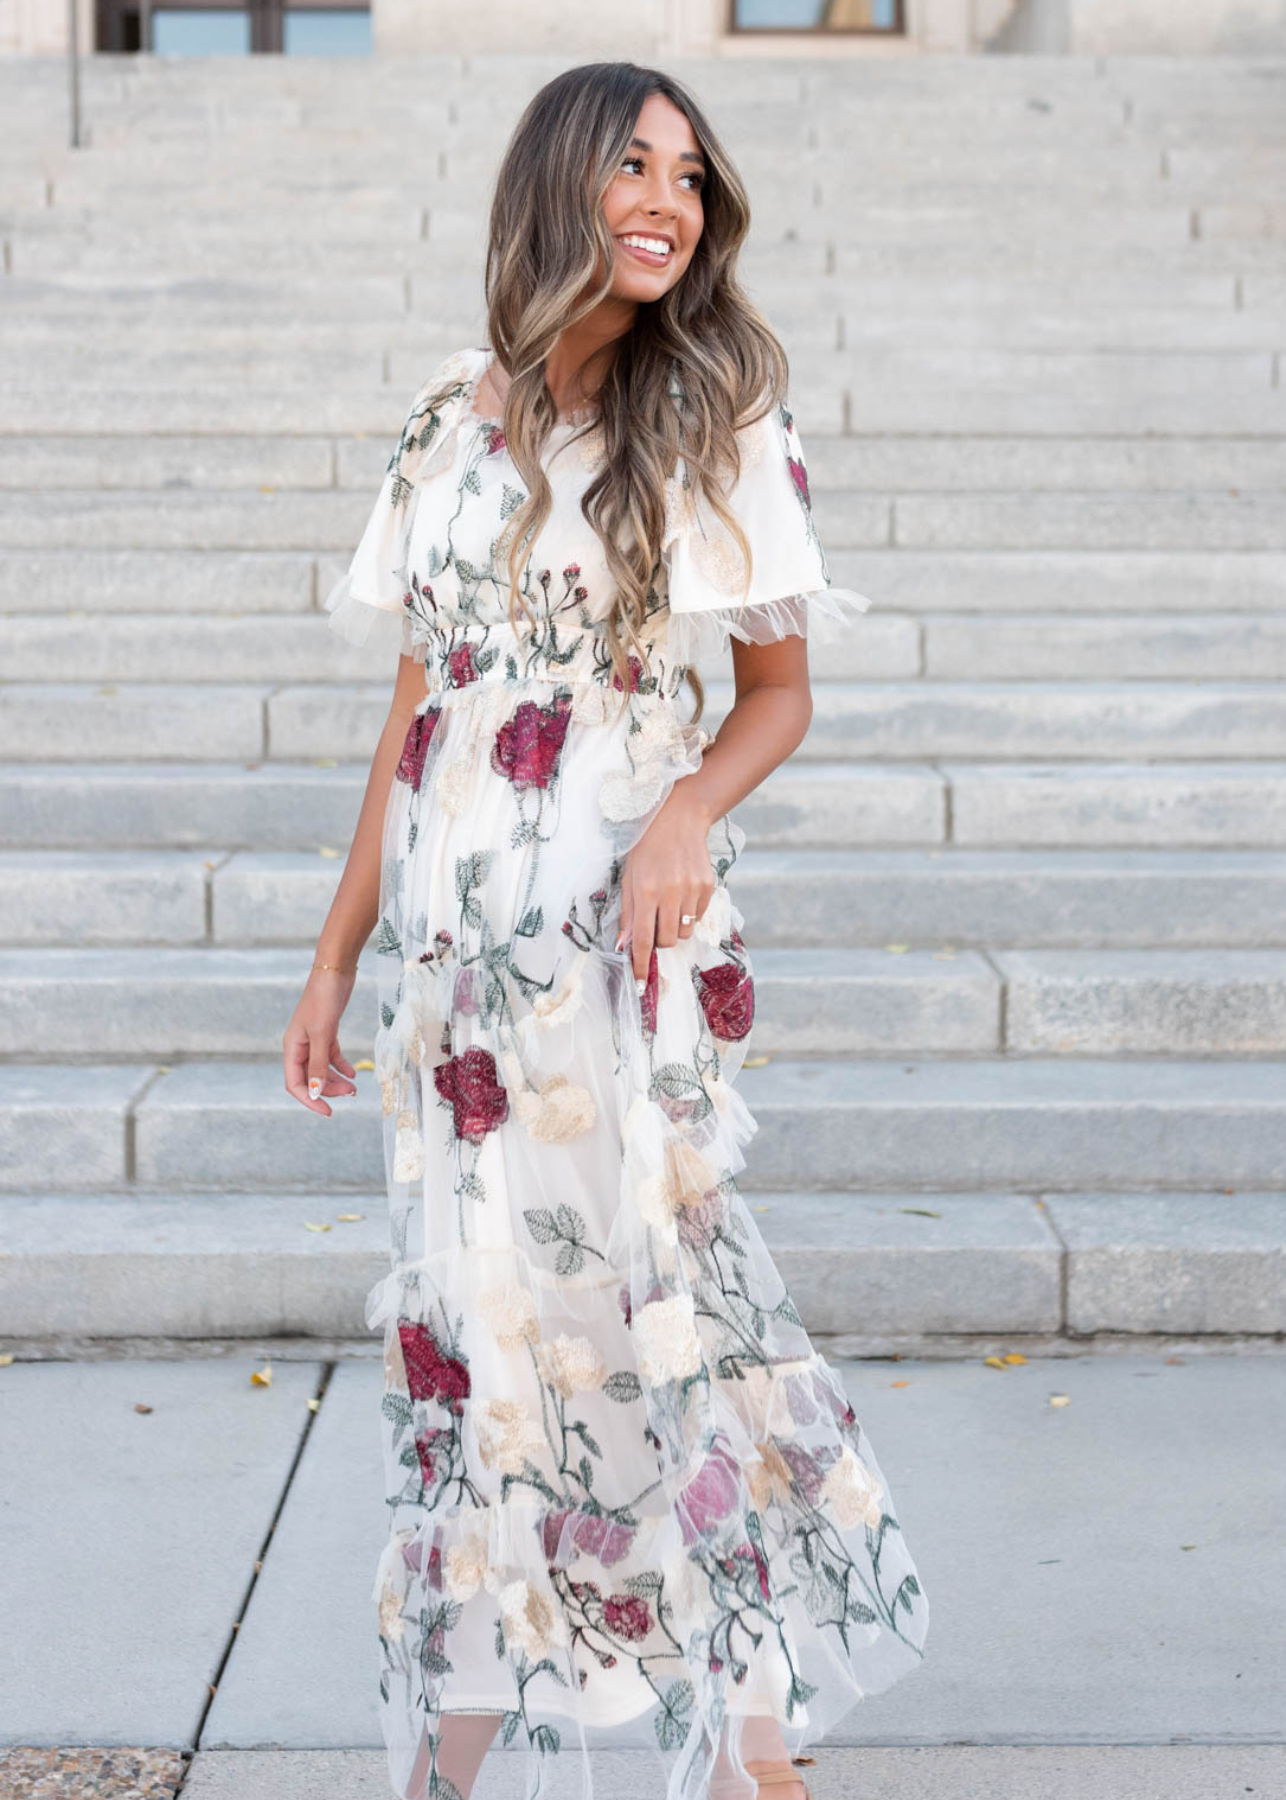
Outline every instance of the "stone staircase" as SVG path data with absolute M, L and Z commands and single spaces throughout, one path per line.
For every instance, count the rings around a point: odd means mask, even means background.
M 757 216 L 746 281 L 783 336 L 831 575 L 874 602 L 843 652 L 814 663 L 815 720 L 806 744 L 736 811 L 750 842 L 734 878 L 758 975 L 759 1019 L 742 1089 L 760 1124 L 742 1185 L 812 1330 L 863 1346 L 1286 1331 L 1286 108 L 1286 61 L 982 57 L 674 64 L 706 99 L 748 179 Z M 277 1056 L 355 819 L 393 671 L 329 634 L 317 609 L 354 549 L 411 391 L 448 349 L 482 341 L 481 234 L 493 165 L 527 95 L 561 64 L 520 58 L 89 62 L 84 73 L 89 145 L 67 150 L 59 59 L 0 62 L 0 391 L 0 759 L 0 1141 L 0 1337 L 362 1335 L 360 1296 L 388 1265 L 379 1114 L 371 1076 L 328 1123 L 285 1095 Z M 342 1035 L 349 1056 L 369 1056 L 375 982 L 370 951 Z M 707 671 L 712 729 L 732 697 L 725 669 Z

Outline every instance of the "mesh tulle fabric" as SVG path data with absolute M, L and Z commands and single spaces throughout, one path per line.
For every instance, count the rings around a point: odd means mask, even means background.
M 535 621 L 515 631 L 487 552 L 513 502 L 515 474 L 493 420 L 461 426 L 471 381 L 431 430 L 407 421 L 416 480 L 367 527 L 376 583 L 361 559 L 326 600 L 331 627 L 358 644 L 375 632 L 423 654 L 426 694 L 410 725 L 385 814 L 377 933 L 379 1008 L 375 1047 L 391 1230 L 389 1271 L 367 1294 L 366 1324 L 383 1335 L 382 1447 L 389 1535 L 375 1571 L 381 1720 L 394 1790 L 404 1800 L 454 1800 L 436 1765 L 443 1719 L 453 1713 L 496 1713 L 505 1745 L 526 1753 L 529 1797 L 572 1760 L 581 1792 L 591 1793 L 589 1746 L 650 1744 L 669 1800 L 703 1800 L 719 1748 L 739 1772 L 742 1721 L 775 1718 L 794 1753 L 921 1661 L 929 1609 L 874 1451 L 835 1373 L 813 1346 L 737 1185 L 757 1126 L 737 1085 L 755 1019 L 755 975 L 729 882 L 746 836 L 727 814 L 707 834 L 716 892 L 689 936 L 653 951 L 643 993 L 635 991 L 629 945 L 616 948 L 626 861 L 678 782 L 699 769 L 710 737 L 685 715 L 685 669 L 742 641 L 840 632 L 868 602 L 818 576 L 810 536 L 788 554 L 808 584 L 750 605 L 670 609 L 664 584 L 654 593 L 625 691 L 602 638 L 609 593 L 576 498 L 592 471 L 578 456 L 554 459 L 561 510 L 528 564 Z M 462 353 L 474 383 L 486 358 Z

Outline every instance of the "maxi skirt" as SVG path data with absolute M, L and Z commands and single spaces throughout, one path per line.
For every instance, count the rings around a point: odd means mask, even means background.
M 735 1085 L 754 1017 L 754 975 L 726 878 L 746 840 L 727 815 L 708 834 L 718 888 L 690 937 L 654 951 L 644 993 L 637 993 L 628 946 L 617 952 L 623 862 L 678 779 L 699 767 L 708 734 L 682 717 L 675 677 L 629 692 L 601 666 L 518 674 L 513 657 L 481 668 L 463 644 L 416 711 L 387 804 L 381 882 L 376 1070 L 381 1090 L 391 1227 L 391 1270 L 367 1295 L 366 1323 L 385 1337 L 381 1424 L 389 1536 L 376 1570 L 380 1715 L 394 1791 L 405 1800 L 452 1800 L 437 1767 L 438 1732 L 449 1713 L 495 1713 L 502 1721 L 495 1745 L 526 1753 L 527 1794 L 591 1789 L 587 1747 L 651 1745 L 668 1800 L 702 1800 L 720 1743 L 740 1773 L 740 1720 L 774 1715 L 793 1755 L 921 1660 L 929 1609 L 871 1446 L 837 1376 L 813 1347 L 736 1184 L 756 1124 Z

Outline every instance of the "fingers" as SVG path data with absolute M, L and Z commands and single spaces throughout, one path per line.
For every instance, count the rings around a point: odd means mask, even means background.
M 288 1092 L 308 1109 L 328 1117 L 333 1115 L 323 1096 L 356 1095 L 355 1070 L 344 1056 L 336 1039 L 332 1039 L 329 1054 L 323 1049 L 324 1039 L 312 1039 L 303 1028 L 291 1028 L 283 1040 L 283 1063 L 284 1083 Z M 329 1066 L 332 1059 L 336 1065 L 335 1071 Z

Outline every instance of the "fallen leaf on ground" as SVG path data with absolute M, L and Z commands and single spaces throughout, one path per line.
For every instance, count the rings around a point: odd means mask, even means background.
M 1026 1357 L 1020 1353 L 1012 1352 L 1004 1354 L 1004 1361 L 1009 1364 L 1022 1364 L 1027 1361 Z
M 1049 1399 L 1052 1406 L 1060 1407 L 1068 1404 L 1070 1397 L 1066 1394 L 1060 1393 L 1050 1395 Z
M 770 1056 L 764 1054 L 751 1057 L 749 1056 L 745 1058 L 742 1066 L 746 1068 L 755 1068 L 767 1065 L 771 1060 Z
M 329 846 L 323 845 L 318 845 L 318 854 L 324 858 L 337 858 L 340 854 L 339 850 Z
M 252 1371 L 250 1377 L 251 1385 L 271 1386 L 272 1376 L 272 1364 L 266 1363 L 262 1371 Z
M 315 1413 L 319 1410 L 320 1402 L 316 1397 L 310 1397 L 307 1402 L 307 1409 Z
M 910 1385 L 909 1380 L 905 1378 L 893 1381 L 890 1385 L 894 1388 L 903 1388 Z
M 329 1222 L 316 1223 L 304 1220 L 305 1228 L 315 1232 L 328 1231 L 332 1228 Z
M 941 1212 L 933 1209 L 913 1206 L 903 1206 L 899 1210 L 906 1213 L 939 1218 L 943 1216 Z
M 366 1215 L 362 1213 L 344 1213 L 336 1216 L 340 1222 L 356 1222 L 364 1219 Z
M 984 1365 L 1003 1369 L 1005 1365 L 1000 1356 L 990 1355 L 983 1359 Z
M 375 1067 L 374 1061 L 370 1059 L 362 1059 L 355 1062 L 353 1066 L 357 1070 L 373 1071 Z

